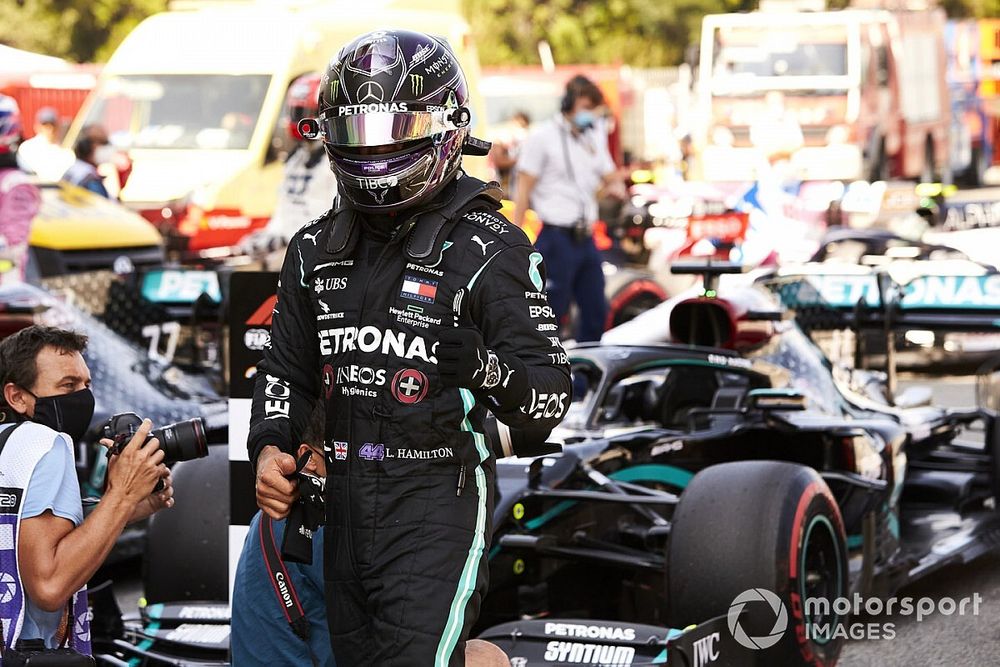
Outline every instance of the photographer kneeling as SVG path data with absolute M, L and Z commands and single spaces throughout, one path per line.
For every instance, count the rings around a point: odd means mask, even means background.
M 5 666 L 22 664 L 27 655 L 39 650 L 65 647 L 84 655 L 90 655 L 89 622 L 85 586 L 108 555 L 125 526 L 173 504 L 169 475 L 156 439 L 145 442 L 152 426 L 146 419 L 127 447 L 109 460 L 106 491 L 97 507 L 84 520 L 80 490 L 74 463 L 74 446 L 85 434 L 94 413 L 94 399 L 90 389 L 90 373 L 82 355 L 88 339 L 81 334 L 44 326 L 30 326 L 0 341 L 0 383 L 3 399 L 0 433 L 0 617 L 3 621 L 0 646 Z M 71 652 L 64 650 L 66 664 L 83 664 Z M 162 478 L 165 486 L 155 494 L 153 489 Z

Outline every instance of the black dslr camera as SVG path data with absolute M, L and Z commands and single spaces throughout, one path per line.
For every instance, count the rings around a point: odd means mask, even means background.
M 164 463 L 169 464 L 208 456 L 208 445 L 204 425 L 201 417 L 188 420 L 163 426 L 150 431 L 147 442 L 156 437 L 164 454 Z M 109 448 L 108 457 L 121 454 L 141 425 L 143 420 L 135 413 L 128 412 L 114 415 L 102 426 L 102 437 L 113 440 L 114 444 Z M 159 491 L 164 487 L 161 480 L 154 490 Z
M 287 477 L 291 480 L 297 480 L 300 494 L 299 500 L 294 503 L 287 518 L 282 547 L 282 556 L 288 562 L 312 564 L 313 534 L 325 521 L 325 480 L 303 470 L 309 459 L 310 453 L 306 452 L 297 462 L 296 471 Z

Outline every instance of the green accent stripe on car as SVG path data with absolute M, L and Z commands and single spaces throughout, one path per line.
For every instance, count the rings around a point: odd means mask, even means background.
M 831 539 L 831 543 L 839 554 L 840 549 L 837 531 L 827 517 L 821 514 L 814 515 L 806 528 L 799 556 L 798 570 L 800 574 L 799 581 L 799 593 L 805 609 L 809 609 L 806 587 L 806 560 L 808 548 L 813 529 L 817 524 L 821 524 Z M 842 617 L 837 613 L 824 636 L 814 631 L 820 626 L 811 615 L 806 618 L 807 628 L 812 628 L 814 632 L 810 636 L 811 641 L 823 647 L 833 640 L 833 628 L 841 627 Z M 836 590 L 840 592 L 844 576 L 840 557 L 836 562 Z
M 164 608 L 164 604 L 155 604 L 149 606 L 147 610 L 148 617 L 152 619 L 158 619 L 162 614 Z M 141 641 L 138 645 L 138 649 L 142 651 L 146 651 L 152 648 L 155 643 L 153 639 L 148 638 Z M 145 628 L 145 632 L 151 634 L 159 630 L 161 623 L 157 620 L 152 620 Z M 143 658 L 135 657 L 129 660 L 130 667 L 138 667 L 143 663 Z
M 474 470 L 477 495 L 477 507 L 476 524 L 471 544 L 450 609 L 446 625 L 435 655 L 435 667 L 448 667 L 465 622 L 466 608 L 475 588 L 486 539 L 485 533 L 487 520 L 486 500 L 487 496 L 486 475 L 481 464 L 488 459 L 489 453 L 484 436 L 474 430 L 468 416 L 477 403 L 470 390 L 460 389 L 465 414 L 461 424 L 461 430 L 471 433 L 480 459 Z
M 612 479 L 625 482 L 658 481 L 682 489 L 688 485 L 695 474 L 682 468 L 661 464 L 644 464 L 619 470 L 607 475 Z
M 610 479 L 627 482 L 660 482 L 681 489 L 686 488 L 694 474 L 679 467 L 660 464 L 644 464 L 619 470 L 608 475 Z M 524 523 L 527 530 L 535 530 L 576 504 L 579 501 L 565 500 L 558 503 L 542 514 Z
M 564 500 L 554 505 L 545 512 L 529 521 L 525 522 L 525 527 L 530 530 L 534 530 L 576 504 L 576 501 Z

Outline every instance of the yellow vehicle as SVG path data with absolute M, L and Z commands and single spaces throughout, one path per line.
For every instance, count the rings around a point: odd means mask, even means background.
M 68 132 L 66 142 L 71 145 L 83 126 L 96 122 L 106 127 L 115 146 L 128 150 L 135 166 L 120 196 L 123 203 L 141 213 L 168 235 L 169 247 L 190 251 L 233 245 L 246 234 L 265 225 L 275 205 L 282 171 L 282 157 L 289 147 L 282 106 L 290 82 L 306 72 L 323 70 L 331 57 L 355 35 L 383 27 L 405 28 L 445 36 L 461 61 L 475 97 L 480 68 L 468 25 L 460 15 L 460 0 L 391 2 L 376 0 L 363 3 L 336 1 L 288 2 L 174 2 L 168 11 L 146 19 L 122 42 L 102 72 L 101 79 Z M 485 117 L 480 99 L 473 97 L 473 123 Z
M 44 279 L 71 273 L 112 269 L 116 264 L 121 270 L 161 265 L 164 259 L 163 238 L 154 226 L 132 211 L 112 201 L 65 182 L 37 184 L 41 193 L 41 207 L 32 224 L 29 240 L 31 258 L 28 267 L 29 277 Z

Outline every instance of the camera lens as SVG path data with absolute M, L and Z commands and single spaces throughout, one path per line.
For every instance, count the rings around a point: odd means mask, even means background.
M 207 456 L 208 452 L 207 440 L 203 423 L 201 417 L 164 426 L 151 432 L 149 436 L 157 438 L 163 451 L 166 464 L 198 458 Z

